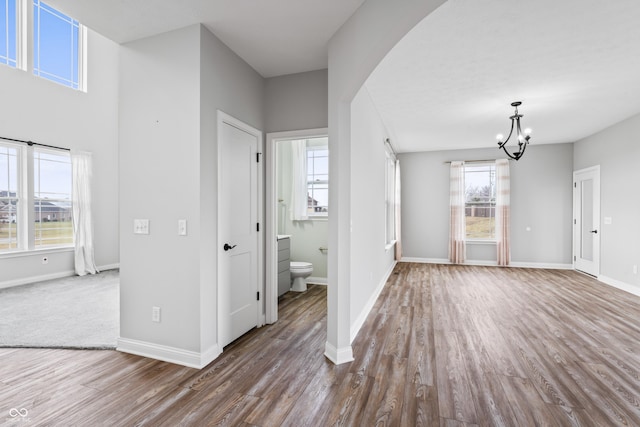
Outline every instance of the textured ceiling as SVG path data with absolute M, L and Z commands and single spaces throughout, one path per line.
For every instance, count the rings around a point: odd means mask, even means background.
M 573 142 L 640 112 L 640 3 L 636 0 L 449 0 L 417 26 L 390 52 L 370 77 L 366 86 L 393 138 L 395 148 L 402 152 L 496 146 L 495 134 L 508 134 L 510 123 L 508 118 L 513 112 L 512 101 L 522 101 L 523 127 L 533 128 L 532 144 Z
M 47 3 L 72 16 L 88 27 L 119 43 L 123 43 L 180 28 L 197 23 L 202 23 L 220 39 L 264 77 L 282 75 L 327 68 L 327 42 L 342 24 L 351 16 L 364 0 L 140 0 L 47 0 Z

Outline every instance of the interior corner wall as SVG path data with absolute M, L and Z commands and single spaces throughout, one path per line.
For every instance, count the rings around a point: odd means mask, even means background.
M 511 193 L 511 258 L 514 263 L 546 265 L 571 265 L 572 247 L 572 196 L 573 144 L 530 145 L 524 157 L 518 162 L 510 161 Z M 496 149 L 473 149 L 400 154 L 402 189 L 402 240 L 404 257 L 441 261 L 448 259 L 449 201 L 449 164 L 444 162 L 455 160 L 493 159 L 505 157 Z M 467 244 L 467 260 L 492 263 L 496 261 L 495 244 Z
M 638 219 L 640 208 L 640 197 L 638 197 L 638 183 L 640 183 L 640 169 L 638 165 L 640 157 L 640 113 L 574 144 L 574 169 L 579 170 L 600 164 L 601 202 L 601 220 L 600 233 L 601 239 L 600 256 L 601 262 L 600 275 L 636 287 L 640 290 L 640 274 L 634 273 L 633 266 L 640 267 L 640 223 Z M 604 223 L 605 218 L 611 218 L 611 224 Z
M 200 323 L 202 351 L 207 352 L 217 343 L 217 258 L 218 254 L 217 237 L 217 111 L 220 110 L 253 127 L 260 130 L 264 129 L 264 80 L 259 74 L 223 43 L 205 27 L 201 25 L 200 30 L 201 43 L 200 52 L 200 183 L 200 234 L 207 237 L 201 239 L 200 258 Z
M 121 47 L 119 103 L 120 127 L 120 241 L 121 245 L 120 298 L 120 335 L 123 339 L 200 353 L 199 303 L 200 267 L 200 148 L 200 25 L 185 28 L 128 43 Z M 151 232 L 147 235 L 133 234 L 133 219 L 149 219 Z M 187 219 L 188 236 L 177 236 L 178 219 Z M 151 322 L 151 312 L 153 306 L 161 308 L 161 322 Z
M 98 267 L 117 267 L 119 262 L 118 213 L 118 45 L 89 29 L 88 34 L 88 92 L 76 91 L 36 76 L 29 71 L 24 71 L 0 65 L 0 91 L 2 98 L 0 105 L 0 116 L 2 120 L 1 136 L 25 140 L 91 152 L 93 160 L 93 179 L 92 184 L 93 200 L 95 257 Z M 0 287 L 74 274 L 73 249 L 61 252 L 47 253 L 48 264 L 42 265 L 42 253 L 17 256 L 0 257 Z
M 385 281 L 387 274 L 394 263 L 394 248 L 386 248 L 386 200 L 385 196 L 386 180 L 386 154 L 384 142 L 389 135 L 366 88 L 363 86 L 354 99 L 351 105 L 351 163 L 352 167 L 351 186 L 352 201 L 355 211 L 351 223 L 351 239 L 358 244 L 352 247 L 349 259 L 352 264 L 350 286 L 350 311 L 352 315 L 351 327 L 354 327 L 354 322 L 365 317 L 371 307 L 372 298 L 377 298 L 381 283 Z
M 265 79 L 265 133 L 299 130 L 328 128 L 328 70 L 324 69 L 269 78 Z

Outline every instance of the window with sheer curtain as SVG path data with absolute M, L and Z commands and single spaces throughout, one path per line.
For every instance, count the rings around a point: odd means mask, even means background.
M 0 253 L 7 252 L 50 248 L 71 247 L 74 243 L 72 198 L 72 177 L 71 158 L 68 152 L 35 148 L 4 143 L 0 143 Z

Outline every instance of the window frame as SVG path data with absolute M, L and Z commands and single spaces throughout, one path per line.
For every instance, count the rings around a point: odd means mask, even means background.
M 328 143 L 328 138 L 324 137 L 318 138 L 307 138 L 306 155 L 307 162 L 309 162 L 309 153 L 316 151 L 326 151 L 327 153 L 326 157 L 327 161 L 327 180 L 309 179 L 310 176 L 316 177 L 314 172 L 310 174 L 307 168 L 307 192 L 308 198 L 312 198 L 313 191 L 312 187 L 316 185 L 326 185 L 327 194 L 329 190 L 329 168 L 328 164 L 329 160 Z M 308 199 L 307 208 L 307 215 L 310 220 L 327 219 L 329 214 L 329 205 L 327 199 L 327 205 L 322 207 L 326 208 L 326 211 L 321 211 L 319 212 L 312 210 L 313 206 L 310 206 Z M 313 143 L 313 139 L 324 139 L 326 143 Z M 324 173 L 319 175 L 325 175 Z
M 396 181 L 396 156 L 390 144 L 385 142 L 385 248 L 388 249 L 396 243 L 397 237 L 395 236 L 396 228 Z
M 18 158 L 17 163 L 18 172 L 17 174 L 18 202 L 16 206 L 17 240 L 16 248 L 10 249 L 0 249 L 0 258 L 19 256 L 36 252 L 56 252 L 73 250 L 75 242 L 75 237 L 73 226 L 71 227 L 72 243 L 45 245 L 36 245 L 35 206 L 35 176 L 34 172 L 35 164 L 34 152 L 43 152 L 61 155 L 60 150 L 49 150 L 45 148 L 37 148 L 0 141 L 0 147 L 9 147 L 16 150 Z M 72 193 L 70 193 L 71 217 L 70 221 L 73 225 L 72 198 Z
M 466 163 L 464 165 L 465 193 L 465 242 L 472 244 L 495 243 L 496 239 L 495 215 L 496 203 L 495 186 L 496 188 L 496 170 L 495 161 L 484 161 L 480 162 Z M 469 237 L 468 232 L 468 224 L 467 219 L 469 218 L 466 213 L 468 207 L 468 200 L 467 173 L 474 173 L 474 171 L 469 171 L 469 169 L 479 169 L 482 168 L 488 168 L 490 176 L 489 178 L 490 194 L 488 201 L 489 205 L 488 207 L 492 213 L 489 217 L 493 219 L 491 230 L 491 237 Z M 493 179 L 491 179 L 491 174 L 493 175 Z
M 32 39 L 31 47 L 32 51 L 32 74 L 36 76 L 44 79 L 78 91 L 86 92 L 86 57 L 87 35 L 86 27 L 74 18 L 63 13 L 42 0 L 31 0 L 31 8 L 32 14 L 30 35 Z M 76 46 L 76 59 L 73 58 L 73 51 L 70 57 L 72 62 L 77 61 L 77 65 L 72 72 L 71 81 L 65 78 L 54 74 L 42 69 L 40 61 L 40 35 L 41 11 L 52 14 L 68 24 L 73 32 L 73 27 L 77 27 Z M 77 73 L 77 82 L 73 77 L 73 73 Z

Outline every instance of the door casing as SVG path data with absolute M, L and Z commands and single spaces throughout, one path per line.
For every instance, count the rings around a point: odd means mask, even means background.
M 221 156 L 221 149 L 222 131 L 224 124 L 229 125 L 256 137 L 258 143 L 257 148 L 259 161 L 257 163 L 257 190 L 256 199 L 258 212 L 257 216 L 260 226 L 260 230 L 257 234 L 257 252 L 256 256 L 257 264 L 257 290 L 260 295 L 257 306 L 257 327 L 264 326 L 264 253 L 263 249 L 264 245 L 264 201 L 262 156 L 263 150 L 263 132 L 219 110 L 217 110 L 217 136 L 218 140 L 217 159 L 217 233 L 216 237 L 218 258 L 217 281 L 217 340 L 221 353 L 224 343 L 221 342 L 222 328 L 226 319 L 223 319 L 221 306 L 222 302 L 220 296 L 222 283 L 220 266 L 224 243 L 221 239 L 221 229 L 226 225 L 221 223 L 220 207 L 221 181 L 221 164 L 224 160 Z
M 600 165 L 574 171 L 573 176 L 573 223 L 573 267 L 577 270 L 598 277 L 600 273 L 600 238 L 601 234 L 600 213 Z M 592 223 L 588 228 L 598 231 L 593 234 L 593 261 L 584 260 L 581 258 L 582 234 L 582 229 L 589 224 L 583 224 L 582 205 L 582 182 L 589 179 L 593 179 L 593 212 Z

